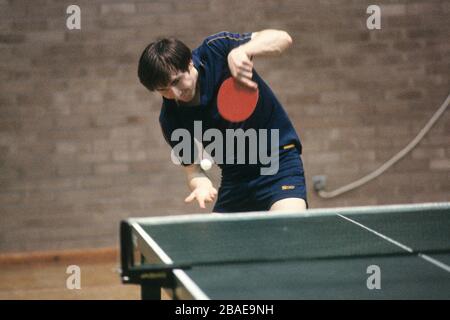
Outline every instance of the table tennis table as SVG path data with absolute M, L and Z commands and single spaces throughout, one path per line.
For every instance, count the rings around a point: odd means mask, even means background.
M 450 202 L 434 203 L 314 209 L 299 213 L 256 212 L 224 214 L 198 214 L 129 219 L 121 221 L 120 231 L 121 251 L 121 276 L 123 284 L 141 284 L 142 299 L 160 299 L 162 290 L 173 299 L 275 300 L 320 299 L 450 299 Z

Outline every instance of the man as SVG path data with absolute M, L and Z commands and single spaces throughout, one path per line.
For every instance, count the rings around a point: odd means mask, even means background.
M 196 49 L 192 51 L 178 39 L 163 39 L 152 43 L 145 48 L 139 62 L 138 75 L 141 82 L 148 90 L 157 92 L 164 97 L 159 121 L 165 138 L 173 149 L 177 143 L 172 134 L 178 129 L 186 129 L 193 138 L 195 122 L 201 121 L 203 131 L 212 128 L 224 133 L 231 129 L 242 132 L 251 129 L 260 134 L 270 131 L 277 131 L 279 141 L 270 141 L 271 145 L 279 146 L 274 154 L 279 158 L 279 168 L 271 175 L 262 175 L 259 169 L 263 166 L 261 162 L 241 164 L 217 162 L 222 170 L 221 184 L 218 192 L 193 155 L 190 161 L 181 161 L 186 173 L 189 187 L 192 191 L 185 201 L 190 202 L 196 199 L 201 208 L 205 208 L 205 203 L 214 201 L 218 197 L 213 211 L 217 213 L 251 211 L 278 210 L 298 212 L 307 209 L 306 188 L 303 167 L 300 155 L 302 148 L 300 141 L 287 115 L 271 90 L 253 69 L 253 61 L 262 56 L 280 54 L 291 45 L 292 39 L 286 32 L 277 30 L 264 30 L 259 32 L 239 34 L 227 32 L 223 32 L 210 36 Z M 254 113 L 246 120 L 239 123 L 232 123 L 222 118 L 217 110 L 217 93 L 222 82 L 230 76 L 251 90 L 258 90 L 259 98 Z M 229 145 L 224 147 L 225 157 L 231 152 Z M 207 145 L 207 141 L 202 141 L 203 147 Z

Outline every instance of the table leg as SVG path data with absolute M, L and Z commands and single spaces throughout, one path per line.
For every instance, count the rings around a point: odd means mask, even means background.
M 161 300 L 161 288 L 158 286 L 147 285 L 144 283 L 142 284 L 141 285 L 141 296 L 142 300 Z

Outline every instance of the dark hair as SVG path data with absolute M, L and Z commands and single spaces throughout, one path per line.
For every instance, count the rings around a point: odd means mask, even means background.
M 161 87 L 165 87 L 169 84 L 171 73 L 182 72 L 188 71 L 190 62 L 192 57 L 191 50 L 182 42 L 176 39 L 170 38 L 165 38 L 149 44 L 144 50 L 140 58 L 138 68 L 138 76 L 141 82 L 148 90 L 153 91 Z

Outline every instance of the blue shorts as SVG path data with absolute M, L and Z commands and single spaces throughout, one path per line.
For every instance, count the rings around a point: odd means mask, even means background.
M 296 148 L 280 153 L 279 159 L 279 171 L 274 175 L 258 175 L 252 178 L 247 177 L 238 181 L 236 179 L 230 180 L 223 179 L 218 192 L 218 197 L 214 207 L 213 212 L 223 213 L 253 211 L 267 211 L 277 201 L 287 198 L 302 198 L 307 204 L 307 196 L 303 165 L 301 157 Z

